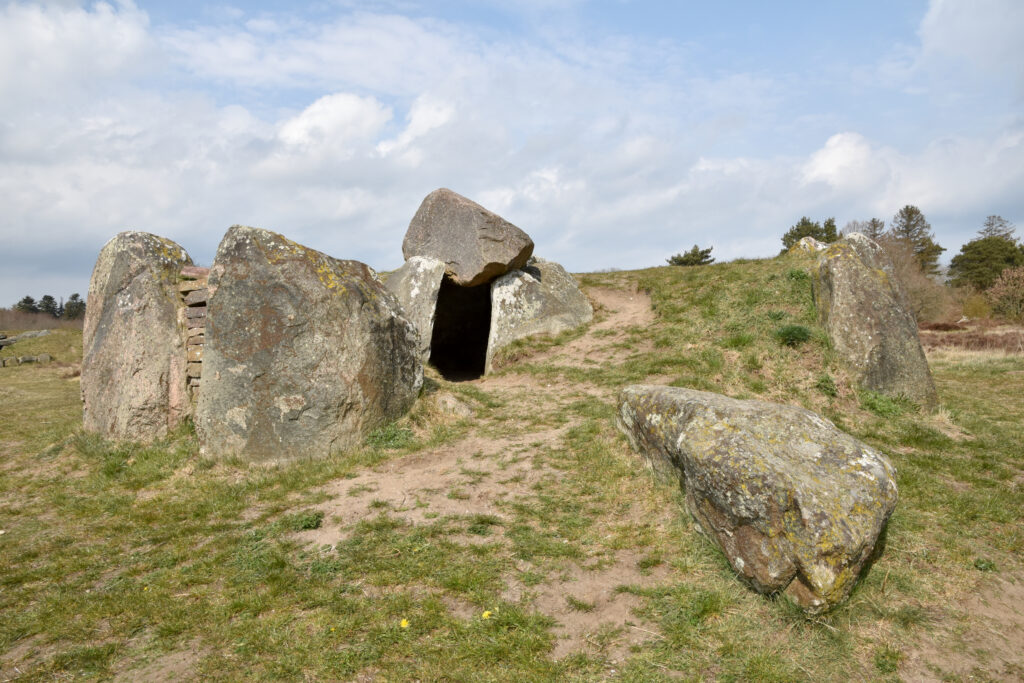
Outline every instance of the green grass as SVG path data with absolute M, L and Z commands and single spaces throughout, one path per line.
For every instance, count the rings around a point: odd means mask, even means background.
M 18 667 L 22 681 L 128 677 L 171 653 L 194 652 L 185 678 L 237 681 L 241 667 L 249 680 L 489 680 L 758 681 L 887 680 L 901 675 L 916 644 L 946 630 L 968 630 L 954 604 L 981 582 L 1021 575 L 1024 552 L 1023 357 L 943 355 L 932 363 L 943 412 L 927 415 L 908 402 L 857 391 L 834 358 L 814 315 L 806 259 L 786 258 L 582 276 L 585 286 L 640 288 L 650 294 L 657 318 L 646 330 L 624 331 L 625 345 L 615 360 L 588 368 L 563 365 L 537 355 L 579 337 L 519 345 L 517 361 L 502 370 L 503 390 L 428 377 L 427 392 L 449 391 L 474 410 L 472 419 L 446 419 L 422 400 L 410 416 L 373 433 L 362 448 L 322 460 L 259 468 L 201 457 L 189 426 L 153 445 L 113 444 L 80 431 L 80 398 L 71 367 L 80 359 L 80 332 L 63 330 L 28 343 L 18 353 L 50 352 L 68 366 L 0 368 L 0 530 L 0 679 Z M 897 468 L 901 499 L 887 530 L 884 548 L 845 605 L 809 620 L 784 599 L 759 596 L 739 582 L 718 549 L 694 529 L 677 486 L 654 478 L 615 428 L 615 393 L 621 386 L 654 378 L 663 383 L 802 405 L 887 453 Z M 369 511 L 359 516 L 334 515 L 329 487 L 352 476 L 386 472 L 406 456 L 428 461 L 471 438 L 440 497 L 447 507 L 418 509 L 413 497 L 401 504 L 373 481 L 349 488 L 341 501 Z M 555 608 L 595 622 L 576 654 L 555 660 L 556 623 L 530 600 L 548 585 L 560 586 Z M 634 572 L 611 591 L 631 605 L 626 623 L 601 626 L 603 600 L 582 599 L 567 577 L 627 571 Z M 795 347 L 780 344 L 775 332 L 788 324 L 808 329 L 808 340 Z M 488 508 L 463 511 L 481 490 L 489 491 Z M 482 449 L 479 439 L 504 439 L 497 456 Z M 521 496 L 499 496 L 505 480 L 519 482 Z M 340 527 L 322 546 L 307 539 Z M 513 462 L 529 466 L 514 476 L 502 468 Z M 557 391 L 538 395 L 536 384 L 555 384 Z M 627 633 L 644 637 L 616 650 Z

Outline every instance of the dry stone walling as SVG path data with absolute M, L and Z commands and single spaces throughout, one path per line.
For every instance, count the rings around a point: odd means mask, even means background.
M 215 458 L 236 455 L 255 462 L 321 456 L 359 444 L 369 431 L 404 414 L 416 400 L 422 381 L 418 334 L 372 269 L 358 262 L 337 260 L 265 230 L 235 226 L 224 237 L 211 270 L 196 268 L 184 250 L 169 240 L 136 231 L 118 235 L 102 249 L 92 276 L 85 324 L 82 381 L 85 427 L 109 438 L 151 441 L 161 437 L 187 417 L 193 416 L 203 450 Z
M 420 358 L 433 364 L 449 379 L 475 378 L 493 369 L 497 352 L 517 340 L 536 334 L 555 334 L 590 322 L 594 311 L 573 278 L 559 264 L 532 256 L 533 242 L 522 230 L 468 199 L 442 187 L 426 197 L 411 222 L 402 246 L 406 263 L 388 277 L 387 282 L 420 332 Z
M 891 396 L 905 396 L 930 409 L 937 405 L 937 395 L 928 364 L 918 336 L 917 324 L 907 297 L 890 260 L 879 245 L 861 233 L 854 233 L 828 247 L 820 255 L 814 281 L 814 296 L 821 322 L 835 350 L 854 373 L 858 383 L 865 388 Z

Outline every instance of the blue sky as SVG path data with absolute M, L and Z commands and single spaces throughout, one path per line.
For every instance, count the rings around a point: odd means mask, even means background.
M 339 258 L 354 258 L 384 270 L 401 264 L 401 238 L 422 197 L 437 187 L 449 187 L 500 213 L 533 236 L 539 253 L 576 271 L 653 266 L 690 245 L 712 246 L 718 259 L 774 255 L 783 232 L 803 215 L 845 223 L 875 216 L 888 220 L 905 203 L 920 206 L 951 257 L 991 213 L 1024 223 L 1024 3 L 1017 0 L 883 2 L 649 2 L 566 0 L 413 1 L 217 4 L 201 2 L 82 3 L 66 1 L 0 3 L 0 305 L 11 305 L 23 295 L 85 293 L 98 249 L 121 229 L 145 230 L 177 240 L 199 262 L 208 264 L 226 227 L 237 222 L 272 229 Z

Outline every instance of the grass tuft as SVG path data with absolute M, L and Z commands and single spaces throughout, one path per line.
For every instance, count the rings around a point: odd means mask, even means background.
M 800 325 L 787 325 L 776 330 L 775 335 L 781 344 L 790 347 L 797 347 L 806 342 L 811 338 L 811 330 L 804 326 Z

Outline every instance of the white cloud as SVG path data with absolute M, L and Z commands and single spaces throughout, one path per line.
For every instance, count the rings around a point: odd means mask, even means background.
M 932 0 L 919 29 L 922 59 L 926 61 L 953 58 L 966 60 L 982 74 L 1008 74 L 1015 82 L 1020 94 L 1024 95 L 1024 50 L 1021 45 L 1021 37 L 1024 32 L 1024 4 L 1018 0 Z
M 5 223 L 0 261 L 0 306 L 45 291 L 22 291 L 47 268 L 63 273 L 53 287 L 84 290 L 95 253 L 119 229 L 144 229 L 176 239 L 198 259 L 208 261 L 225 229 L 235 222 L 270 228 L 341 258 L 358 258 L 383 269 L 400 265 L 402 235 L 423 196 L 444 185 L 497 211 L 532 235 L 539 254 L 578 269 L 650 266 L 695 243 L 714 246 L 717 259 L 774 254 L 783 231 L 803 215 L 844 221 L 876 215 L 886 219 L 906 202 L 920 205 L 946 245 L 978 228 L 956 224 L 963 215 L 997 213 L 1024 224 L 1024 122 L 1006 121 L 967 133 L 928 129 L 928 143 L 914 145 L 847 122 L 812 138 L 794 134 L 788 143 L 765 149 L 779 130 L 797 130 L 818 112 L 806 111 L 787 74 L 692 73 L 681 67 L 687 48 L 641 45 L 624 37 L 552 48 L 542 41 L 483 38 L 465 27 L 393 14 L 350 13 L 315 24 L 291 16 L 227 17 L 228 23 L 187 28 L 150 27 L 145 15 L 130 5 L 81 8 L 14 4 L 0 18 L 0 181 Z M 33 63 L 37 80 L 14 72 L 13 63 Z M 922 28 L 923 44 L 940 45 L 937 29 Z M 652 60 L 668 65 L 664 70 L 644 71 Z M 68 285 L 70 272 L 79 272 L 81 286 Z M 276 98 L 287 92 L 287 108 Z
M 907 94 L 927 97 L 936 103 L 949 102 L 961 107 L 973 98 L 984 98 L 979 107 L 1007 100 L 1018 100 L 1024 96 L 1024 54 L 1019 41 L 1024 30 L 1024 4 L 1017 0 L 931 0 L 917 31 L 917 43 L 895 45 L 876 67 L 856 76 L 866 83 L 875 82 L 900 89 Z
M 77 6 L 43 5 L 12 2 L 0 8 L 0 112 L 43 101 L 65 98 L 86 92 L 97 83 L 113 79 L 137 76 L 153 66 L 155 53 L 146 15 L 129 2 L 119 3 L 117 8 L 101 1 L 88 10 Z
M 361 97 L 346 93 L 338 93 L 319 98 L 298 115 L 284 122 L 280 127 L 279 138 L 290 148 L 301 148 L 305 151 L 328 150 L 335 153 L 342 152 L 351 144 L 373 140 L 392 116 L 392 112 L 372 97 Z
M 879 189 L 889 180 L 890 168 L 885 157 L 890 155 L 886 152 L 873 149 L 868 140 L 857 133 L 845 132 L 830 137 L 823 148 L 813 153 L 803 168 L 803 178 L 806 183 L 822 182 L 828 184 L 832 190 L 849 193 L 865 193 Z
M 178 62 L 198 77 L 260 88 L 304 86 L 330 91 L 360 89 L 388 95 L 414 96 L 465 67 L 467 58 L 471 58 L 475 42 L 470 34 L 463 35 L 451 26 L 434 22 L 418 22 L 399 15 L 355 13 L 324 23 L 305 23 L 296 21 L 285 30 L 265 31 L 266 20 L 257 26 L 258 31 L 234 24 L 169 30 L 160 37 Z
M 421 149 L 411 147 L 415 141 L 450 122 L 455 116 L 455 108 L 449 103 L 428 94 L 423 94 L 414 101 L 407 116 L 407 126 L 397 138 L 382 140 L 377 146 L 378 153 L 383 156 L 399 153 L 403 163 L 410 166 L 415 166 L 422 162 L 423 157 Z

